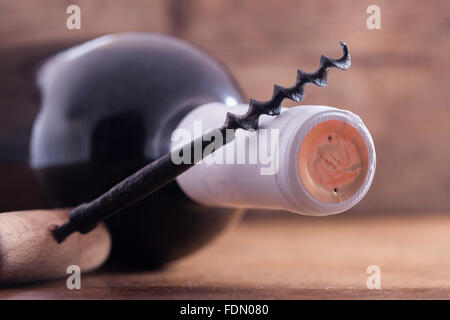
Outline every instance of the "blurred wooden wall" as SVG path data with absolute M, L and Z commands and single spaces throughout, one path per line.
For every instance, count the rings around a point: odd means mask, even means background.
M 331 71 L 329 88 L 308 88 L 305 104 L 322 104 L 347 108 L 360 115 L 373 135 L 378 157 L 377 172 L 372 188 L 357 209 L 363 211 L 437 211 L 450 209 L 450 100 L 449 95 L 450 5 L 449 1 L 365 0 L 350 1 L 248 0 L 215 1 L 211 0 L 129 0 L 63 1 L 59 0 L 27 1 L 0 0 L 0 124 L 0 159 L 13 159 L 15 154 L 27 150 L 31 124 L 38 109 L 37 96 L 32 79 L 36 61 L 56 50 L 105 33 L 139 30 L 168 33 L 192 42 L 207 50 L 229 67 L 249 98 L 266 99 L 271 96 L 273 84 L 290 85 L 295 81 L 297 67 L 311 72 L 317 68 L 322 52 L 332 57 L 341 55 L 338 41 L 342 40 L 348 43 L 354 65 L 346 72 Z M 66 6 L 78 3 L 82 12 L 82 30 L 66 30 Z M 382 30 L 368 30 L 366 26 L 366 8 L 374 3 L 381 7 Z M 20 141 L 19 146 L 12 143 L 13 138 Z

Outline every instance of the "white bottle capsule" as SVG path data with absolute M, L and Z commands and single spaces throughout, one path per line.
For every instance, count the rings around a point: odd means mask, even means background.
M 301 105 L 293 108 L 283 108 L 279 116 L 261 116 L 259 122 L 259 129 L 255 132 L 250 132 L 239 129 L 235 132 L 235 140 L 226 145 L 177 178 L 177 182 L 185 193 L 194 200 L 205 205 L 242 208 L 282 209 L 301 214 L 316 216 L 335 214 L 348 210 L 359 202 L 369 190 L 375 173 L 376 157 L 373 141 L 369 132 L 359 117 L 349 111 L 326 106 Z M 200 106 L 189 113 L 180 123 L 177 129 L 191 134 L 190 138 L 196 138 L 208 130 L 222 126 L 227 112 L 242 114 L 247 111 L 249 105 L 239 105 L 232 107 L 219 103 L 213 103 Z M 172 148 L 178 147 L 180 143 L 172 142 Z

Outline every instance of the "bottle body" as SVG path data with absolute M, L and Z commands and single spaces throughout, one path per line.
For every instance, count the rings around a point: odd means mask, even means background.
M 172 132 L 187 113 L 202 104 L 215 101 L 232 104 L 242 101 L 242 94 L 225 69 L 209 55 L 187 43 L 166 36 L 153 34 L 130 33 L 104 36 L 61 53 L 50 59 L 42 68 L 37 77 L 42 96 L 42 107 L 33 129 L 30 162 L 52 206 L 74 206 L 93 199 L 141 167 L 170 151 L 170 137 Z M 140 267 L 156 267 L 194 251 L 212 239 L 232 221 L 237 217 L 233 209 L 217 208 L 206 208 L 188 198 L 175 182 L 168 185 L 153 195 L 130 207 L 108 221 L 113 239 L 113 259 L 125 265 Z

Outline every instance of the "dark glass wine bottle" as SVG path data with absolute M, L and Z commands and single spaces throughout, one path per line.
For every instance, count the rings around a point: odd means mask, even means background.
M 171 165 L 159 167 L 169 171 L 166 175 L 177 180 L 107 220 L 113 239 L 112 261 L 118 261 L 120 265 L 148 268 L 157 267 L 194 251 L 215 237 L 243 211 L 231 208 L 259 208 L 282 209 L 297 213 L 318 216 L 340 213 L 356 205 L 368 191 L 373 180 L 376 164 L 376 156 L 372 138 L 361 119 L 349 111 L 327 106 L 313 106 L 303 105 L 291 108 L 281 108 L 281 101 L 287 97 L 301 102 L 304 96 L 303 86 L 308 83 L 327 84 L 327 68 L 349 69 L 350 57 L 346 45 L 342 42 L 343 56 L 338 60 L 322 57 L 318 71 L 308 74 L 299 71 L 296 85 L 290 89 L 276 86 L 270 103 L 253 101 L 248 105 L 243 104 L 242 94 L 223 66 L 207 54 L 189 44 L 163 35 L 131 33 L 102 37 L 65 51 L 51 58 L 39 71 L 38 80 L 42 95 L 42 107 L 34 125 L 31 144 L 31 163 L 53 207 L 74 206 L 92 200 L 145 165 L 167 154 L 174 148 L 182 148 L 164 158 Z M 203 152 L 205 162 L 196 164 L 177 177 L 174 172 L 180 153 L 190 162 L 192 149 L 196 159 L 196 143 L 191 144 L 192 139 L 199 137 L 207 130 L 238 121 L 254 121 L 255 112 L 259 112 L 257 129 L 249 133 L 247 126 L 235 126 L 229 143 L 215 151 Z M 141 198 L 136 192 L 145 194 L 148 176 L 143 174 L 142 180 L 131 179 L 139 188 L 124 191 L 118 203 L 125 206 Z M 257 109 L 275 103 L 279 113 Z M 117 193 L 103 195 L 103 200 L 117 200 Z M 100 213 L 118 210 L 115 203 Z M 119 189 L 124 190 L 132 185 L 127 179 Z M 188 138 L 179 146 L 174 142 L 183 136 Z M 78 229 L 64 229 L 86 231 L 75 218 Z M 206 127 L 197 131 L 198 122 Z M 224 141 L 224 137 L 215 137 L 214 141 Z
M 144 165 L 169 152 L 171 133 L 186 114 L 200 105 L 210 102 L 221 102 L 225 104 L 235 104 L 243 101 L 242 93 L 224 67 L 213 58 L 195 46 L 165 35 L 137 33 L 104 36 L 62 52 L 49 59 L 39 71 L 38 80 L 42 98 L 41 110 L 34 124 L 31 145 L 31 164 L 52 207 L 70 207 L 95 198 Z M 126 266 L 152 268 L 157 267 L 194 251 L 214 238 L 231 222 L 241 214 L 234 209 L 205 207 L 189 199 L 174 181 L 149 197 L 107 220 L 113 239 L 112 261 Z

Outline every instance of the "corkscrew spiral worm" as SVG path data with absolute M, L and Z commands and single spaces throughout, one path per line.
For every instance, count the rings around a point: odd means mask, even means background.
M 213 152 L 211 148 L 205 153 L 212 140 L 207 138 L 208 132 L 202 136 L 182 147 L 171 152 L 152 162 L 119 183 L 102 195 L 87 203 L 81 204 L 69 212 L 69 221 L 62 225 L 51 230 L 53 236 L 58 243 L 62 242 L 71 234 L 77 231 L 84 234 L 90 232 L 102 221 L 112 215 L 155 192 L 172 181 L 178 176 L 192 167 L 199 161 Z M 351 64 L 349 51 L 345 43 L 340 42 L 343 49 L 343 56 L 338 59 L 332 59 L 322 54 L 319 67 L 314 73 L 308 73 L 298 70 L 296 84 L 288 89 L 275 84 L 272 99 L 262 102 L 254 99 L 250 100 L 248 111 L 244 115 L 227 114 L 224 125 L 214 130 L 226 138 L 221 142 L 220 147 L 231 141 L 227 140 L 225 132 L 229 129 L 257 130 L 259 117 L 264 114 L 272 116 L 279 115 L 282 101 L 287 98 L 299 102 L 303 101 L 305 96 L 304 89 L 306 84 L 312 83 L 323 88 L 328 83 L 327 72 L 329 68 L 348 69 Z M 191 154 L 195 154 L 195 148 L 199 143 L 202 149 L 201 158 L 187 163 L 175 164 L 172 160 L 172 155 L 183 153 L 186 146 Z
M 281 104 L 284 99 L 289 99 L 298 102 L 302 102 L 305 97 L 304 89 L 306 84 L 312 83 L 320 87 L 325 87 L 328 83 L 328 78 L 327 74 L 329 68 L 337 68 L 343 70 L 348 69 L 351 65 L 351 58 L 346 43 L 340 42 L 343 52 L 343 56 L 338 59 L 332 59 L 322 54 L 319 67 L 314 73 L 307 73 L 299 69 L 297 73 L 297 79 L 294 86 L 287 88 L 275 84 L 272 97 L 269 101 L 259 101 L 254 99 L 250 99 L 249 110 L 243 115 L 236 115 L 228 112 L 224 126 L 228 129 L 236 129 L 241 128 L 245 130 L 257 130 L 259 116 L 264 114 L 272 116 L 280 114 Z

